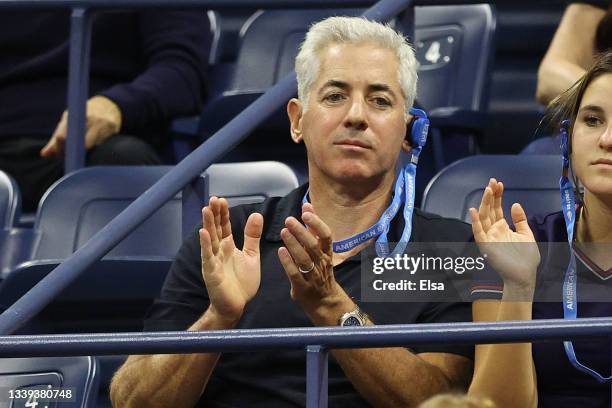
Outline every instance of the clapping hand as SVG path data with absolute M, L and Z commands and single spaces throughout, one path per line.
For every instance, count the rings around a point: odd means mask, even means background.
M 332 238 L 330 229 L 315 212 L 311 204 L 307 203 L 302 206 L 302 220 L 305 225 L 293 217 L 288 217 L 281 233 L 281 237 L 285 245 L 278 250 L 278 255 L 291 284 L 291 298 L 300 303 L 305 310 L 312 311 L 318 308 L 343 302 L 353 304 L 344 291 L 335 280 L 333 262 Z
M 211 197 L 208 206 L 202 210 L 203 228 L 199 230 L 200 243 L 201 247 L 202 272 L 210 300 L 210 310 L 218 318 L 227 322 L 230 326 L 237 323 L 241 316 L 247 303 L 252 299 L 257 292 L 260 284 L 261 273 L 259 244 L 263 228 L 263 218 L 261 214 L 254 213 L 249 216 L 244 229 L 244 244 L 242 250 L 236 248 L 232 234 L 228 204 L 224 198 Z
M 540 260 L 540 254 L 532 232 L 528 224 L 526 214 L 520 204 L 514 203 L 511 208 L 511 215 L 516 231 L 512 230 L 505 219 L 502 207 L 503 183 L 491 179 L 484 191 L 479 209 L 470 208 L 470 212 L 474 237 L 482 253 L 486 253 L 488 262 L 500 275 L 504 282 L 504 286 L 533 292 L 535 285 L 535 276 Z

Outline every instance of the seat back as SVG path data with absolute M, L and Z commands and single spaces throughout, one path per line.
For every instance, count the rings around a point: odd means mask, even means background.
M 81 356 L 77 357 L 48 357 L 26 358 L 0 358 L 0 387 L 5 393 L 9 390 L 42 390 L 50 388 L 54 389 L 59 388 L 71 391 L 72 398 L 68 399 L 66 394 L 54 400 L 42 398 L 28 400 L 31 405 L 25 405 L 27 400 L 16 400 L 11 407 L 36 406 L 40 407 L 57 405 L 54 401 L 58 401 L 58 406 L 74 408 L 94 408 L 96 404 L 99 385 L 99 370 L 97 358 L 89 356 Z
M 0 170 L 0 276 L 6 271 L 12 268 L 16 263 L 29 257 L 31 245 L 31 229 L 25 229 L 15 228 L 19 220 L 21 207 L 21 198 L 18 186 L 13 178 L 6 173 Z
M 546 136 L 534 140 L 527 145 L 521 150 L 520 154 L 525 155 L 541 155 L 546 154 L 559 156 L 561 154 L 560 141 L 559 137 L 553 136 Z
M 420 105 L 427 110 L 442 107 L 457 107 L 469 110 L 483 111 L 487 110 L 490 84 L 490 75 L 494 54 L 494 41 L 496 22 L 494 10 L 490 4 L 475 4 L 471 5 L 433 6 L 415 7 L 415 38 L 414 45 L 419 66 L 419 74 L 417 98 Z M 402 32 L 406 22 L 401 19 L 397 21 L 397 28 Z
M 331 16 L 358 16 L 365 10 L 352 8 L 348 9 L 268 10 L 260 12 L 250 23 L 244 31 L 234 78 L 230 92 L 250 92 L 255 91 L 263 93 L 285 76 L 293 72 L 296 55 L 308 29 L 314 23 Z
M 34 228 L 38 235 L 32 259 L 62 259 L 69 256 L 86 242 L 132 202 L 170 170 L 171 166 L 101 166 L 84 168 L 63 177 L 50 187 L 41 200 L 37 213 Z M 181 210 L 180 196 L 176 196 L 163 206 L 112 250 L 107 256 L 118 256 L 125 255 L 140 256 L 155 255 L 171 257 L 178 248 L 181 238 L 180 224 Z
M 483 192 L 491 176 L 504 183 L 503 209 L 507 220 L 511 223 L 510 208 L 514 202 L 521 203 L 528 216 L 559 211 L 561 206 L 558 180 L 562 169 L 559 156 L 543 155 L 477 155 L 460 160 L 446 167 L 430 181 L 423 196 L 422 210 L 470 222 L 469 207 L 478 208 Z
M 240 48 L 241 34 L 244 25 L 248 24 L 256 10 L 252 9 L 221 9 L 219 10 L 209 10 L 207 13 L 211 29 L 212 37 L 212 42 L 209 55 L 209 65 L 213 65 L 228 63 L 234 63 L 237 57 L 237 52 Z
M 9 229 L 15 226 L 20 215 L 21 205 L 21 198 L 19 189 L 14 179 L 6 173 L 0 170 L 0 230 L 5 229 Z
M 33 254 L 33 259 L 63 259 L 80 247 L 131 203 L 170 170 L 172 166 L 101 166 L 85 168 L 64 177 L 51 187 L 40 202 L 35 224 L 38 237 Z M 210 177 L 209 194 L 227 197 L 231 205 L 260 201 L 270 196 L 283 195 L 297 186 L 297 179 L 291 170 L 281 163 L 269 162 L 248 162 L 219 164 L 212 165 L 207 171 Z M 106 257 L 160 257 L 173 258 L 183 239 L 181 218 L 182 196 L 181 192 L 156 212 L 108 253 Z M 192 217 L 196 222 L 200 217 L 200 207 Z

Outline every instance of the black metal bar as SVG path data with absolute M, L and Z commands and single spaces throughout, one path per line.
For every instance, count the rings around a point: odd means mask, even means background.
M 307 388 L 306 393 L 307 397 L 306 404 L 307 408 L 327 408 L 328 404 L 328 354 L 326 349 L 319 345 L 310 345 L 306 347 L 307 357 L 307 374 L 306 372 Z
M 197 177 L 184 187 L 182 194 L 182 238 L 186 239 L 202 219 L 201 208 L 208 203 L 209 193 L 210 178 L 206 172 Z
M 165 8 L 197 8 L 220 9 L 255 9 L 259 8 L 274 9 L 285 9 L 308 8 L 369 7 L 376 3 L 376 0 L 247 0 L 175 0 L 171 1 L 165 0 L 0 0 L 0 8 L 7 7 L 24 9 L 29 8 L 39 9 L 46 8 L 67 8 L 82 7 L 98 9 L 108 9 Z M 413 5 L 441 5 L 464 4 L 493 3 L 492 1 L 466 0 L 416 0 Z
M 65 174 L 69 173 L 83 167 L 85 162 L 85 140 L 86 102 L 88 98 L 91 33 L 92 24 L 91 13 L 88 9 L 78 7 L 72 10 L 71 17 L 70 49 L 69 60 L 68 105 L 68 132 L 65 147 Z

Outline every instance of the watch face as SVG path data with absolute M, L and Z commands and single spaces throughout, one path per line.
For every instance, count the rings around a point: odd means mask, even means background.
M 360 326 L 362 325 L 360 321 L 357 317 L 353 316 L 350 316 L 343 322 L 342 326 Z

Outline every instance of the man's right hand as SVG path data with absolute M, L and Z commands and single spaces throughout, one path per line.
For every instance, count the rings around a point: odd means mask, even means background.
M 202 272 L 210 300 L 209 313 L 213 314 L 216 319 L 226 322 L 229 327 L 234 326 L 240 319 L 246 305 L 254 296 L 259 288 L 261 275 L 259 242 L 262 234 L 263 226 L 263 216 L 258 213 L 251 214 L 246 223 L 244 231 L 244 243 L 242 251 L 235 247 L 232 233 L 227 200 L 214 197 L 210 198 L 209 205 L 202 210 L 203 222 L 203 228 L 199 230 L 200 243 L 201 247 Z

